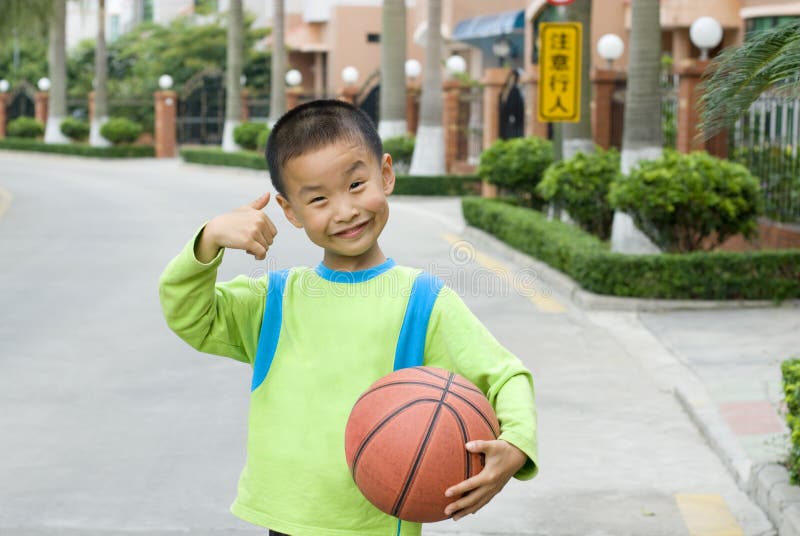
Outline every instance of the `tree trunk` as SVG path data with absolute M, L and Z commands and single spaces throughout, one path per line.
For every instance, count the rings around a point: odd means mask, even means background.
M 284 30 L 284 0 L 273 0 L 273 20 L 272 37 L 270 105 L 269 120 L 270 128 L 286 111 L 286 96 L 284 86 L 284 79 L 286 71 L 286 56 Z M 323 76 L 320 71 L 315 76 Z
M 107 68 L 107 57 L 105 37 L 105 0 L 98 0 L 98 29 L 96 41 L 95 60 L 95 83 L 94 100 L 94 113 L 91 124 L 89 141 L 91 146 L 107 146 L 111 144 L 99 133 L 102 126 L 108 119 L 108 96 L 107 85 L 108 81 Z
M 621 161 L 621 172 L 626 176 L 639 161 L 658 158 L 662 153 L 661 96 L 659 84 L 661 45 L 661 34 L 659 8 L 659 0 L 632 0 L 630 50 Z M 615 213 L 612 231 L 612 250 L 625 253 L 652 253 L 660 251 L 643 233 L 636 228 L 630 216 L 619 211 Z
M 228 18 L 227 41 L 226 92 L 226 109 L 222 145 L 223 152 L 233 152 L 241 149 L 233 138 L 233 131 L 241 122 L 242 111 L 241 86 L 240 78 L 242 73 L 243 41 L 243 23 L 242 0 L 230 0 Z
M 580 80 L 580 121 L 576 123 L 563 123 L 563 159 L 567 160 L 573 157 L 577 152 L 590 153 L 594 151 L 594 144 L 592 136 L 591 111 L 591 83 L 590 79 L 591 65 L 591 14 L 592 4 L 591 0 L 578 0 L 566 7 L 566 21 L 577 22 L 582 25 L 582 42 L 580 54 L 581 59 Z
M 442 123 L 442 110 L 443 106 L 442 87 L 442 65 L 441 12 L 442 0 L 428 0 L 428 8 L 427 27 L 421 101 L 420 123 L 418 128 L 416 142 L 409 173 L 413 175 L 441 175 L 445 173 L 444 152 L 444 131 Z
M 49 64 L 49 76 L 51 83 L 49 94 L 48 116 L 44 139 L 45 143 L 68 143 L 69 139 L 60 131 L 61 122 L 67 117 L 66 88 L 66 0 L 53 0 L 53 12 L 50 19 L 49 48 L 48 54 Z
M 405 135 L 407 130 L 406 119 L 406 100 L 405 69 L 406 47 L 406 9 L 404 0 L 383 0 L 382 19 L 381 57 L 380 108 L 378 131 L 382 139 Z

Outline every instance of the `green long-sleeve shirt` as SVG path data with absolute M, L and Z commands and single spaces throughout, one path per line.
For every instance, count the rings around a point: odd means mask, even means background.
M 344 431 L 349 412 L 358 397 L 377 379 L 391 372 L 399 335 L 414 281 L 420 271 L 395 265 L 392 260 L 364 272 L 334 272 L 321 265 L 317 269 L 295 268 L 285 273 L 285 289 L 277 302 L 267 300 L 270 276 L 254 279 L 242 275 L 226 282 L 216 283 L 217 269 L 222 260 L 224 249 L 207 265 L 196 260 L 193 247 L 199 231 L 178 256 L 171 261 L 160 278 L 159 292 L 164 315 L 171 329 L 194 348 L 203 352 L 225 356 L 254 365 L 255 376 L 264 375 L 264 363 L 255 364 L 260 335 L 272 329 L 278 340 L 265 376 L 254 380 L 250 406 L 247 462 L 240 479 L 238 496 L 230 509 L 234 514 L 250 522 L 295 536 L 420 535 L 420 524 L 398 521 L 374 507 L 360 494 L 350 475 L 344 455 Z M 537 473 L 536 418 L 532 376 L 519 360 L 497 342 L 452 289 L 444 286 L 435 297 L 424 340 L 424 364 L 451 370 L 473 381 L 487 396 L 499 419 L 502 438 L 522 450 L 530 458 L 515 477 L 529 479 Z

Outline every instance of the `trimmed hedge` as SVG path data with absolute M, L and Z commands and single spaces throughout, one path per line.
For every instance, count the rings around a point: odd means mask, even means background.
M 179 152 L 183 160 L 190 163 L 246 168 L 260 170 L 266 170 L 267 168 L 265 157 L 260 153 L 248 151 L 243 151 L 228 153 L 222 151 L 221 148 L 216 147 L 214 148 L 181 148 Z
M 46 144 L 40 141 L 21 139 L 0 139 L 0 149 L 39 152 L 102 158 L 138 158 L 155 156 L 154 145 L 128 145 L 105 147 L 94 147 L 82 144 Z
M 800 358 L 792 358 L 782 362 L 781 367 L 783 383 L 784 396 L 787 408 L 786 421 L 791 433 L 791 449 L 787 465 L 792 484 L 800 484 Z
M 549 221 L 542 213 L 496 201 L 477 198 L 464 198 L 461 203 L 467 223 L 497 237 L 518 250 L 537 258 L 570 276 L 585 289 L 598 294 L 647 298 L 724 300 L 739 299 L 782 300 L 800 297 L 800 249 L 741 253 L 727 252 L 697 252 L 686 254 L 629 255 L 610 252 L 606 244 L 576 227 L 557 221 Z

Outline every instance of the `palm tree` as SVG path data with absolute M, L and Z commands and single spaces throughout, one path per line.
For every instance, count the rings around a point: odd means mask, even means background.
M 380 108 L 378 131 L 382 139 L 405 135 L 407 131 L 406 119 L 405 74 L 406 42 L 406 9 L 404 0 L 383 0 L 382 19 Z
M 95 80 L 94 113 L 91 124 L 89 141 L 91 146 L 109 146 L 110 142 L 101 136 L 100 131 L 103 124 L 108 121 L 108 98 L 107 85 L 108 81 L 106 43 L 105 38 L 105 0 L 98 0 L 98 28 L 95 52 Z
M 659 83 L 661 44 L 661 34 L 659 8 L 659 0 L 632 0 L 630 54 L 621 159 L 621 171 L 624 176 L 641 160 L 657 159 L 662 153 L 661 106 Z M 626 253 L 651 253 L 659 251 L 634 224 L 631 216 L 617 211 L 614 216 L 611 241 L 613 250 Z
M 425 58 L 421 99 L 420 121 L 417 133 L 416 141 L 409 172 L 412 175 L 441 175 L 445 173 L 444 152 L 444 129 L 442 123 L 442 114 L 443 100 L 442 95 L 441 12 L 442 0 L 428 0 L 427 28 L 425 46 Z
M 707 77 L 701 87 L 701 130 L 707 139 L 736 121 L 764 91 L 775 88 L 788 94 L 796 95 L 800 86 L 800 53 L 800 21 L 770 29 L 752 33 L 741 46 L 728 48 L 715 58 L 706 72 Z
M 581 113 L 579 123 L 563 123 L 563 159 L 568 160 L 578 152 L 589 153 L 594 152 L 594 144 L 592 135 L 591 114 L 591 87 L 590 78 L 591 56 L 591 12 L 592 4 L 591 0 L 577 0 L 566 7 L 566 20 L 578 22 L 582 25 L 582 44 L 580 55 L 582 59 L 580 77 L 580 109 Z
M 272 40 L 271 67 L 271 79 L 270 102 L 269 123 L 271 127 L 286 112 L 286 97 L 284 87 L 284 75 L 286 71 L 286 56 L 284 30 L 284 0 L 273 0 L 273 17 Z M 316 76 L 322 76 L 322 73 L 317 73 Z
M 67 116 L 66 89 L 66 0 L 52 0 L 52 9 L 49 28 L 49 48 L 48 52 L 49 68 L 49 76 L 51 83 L 49 94 L 48 115 L 44 138 L 45 143 L 69 143 L 68 138 L 60 131 L 60 125 Z
M 226 152 L 234 152 L 240 150 L 233 137 L 234 130 L 241 122 L 242 113 L 241 84 L 240 80 L 242 72 L 244 40 L 242 0 L 230 0 L 228 16 L 227 43 L 226 90 L 226 103 L 225 120 L 223 132 L 222 149 Z

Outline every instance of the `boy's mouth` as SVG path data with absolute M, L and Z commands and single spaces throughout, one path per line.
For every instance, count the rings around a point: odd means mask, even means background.
M 338 238 L 352 238 L 358 236 L 362 232 L 369 222 L 367 221 L 362 223 L 335 234 Z

